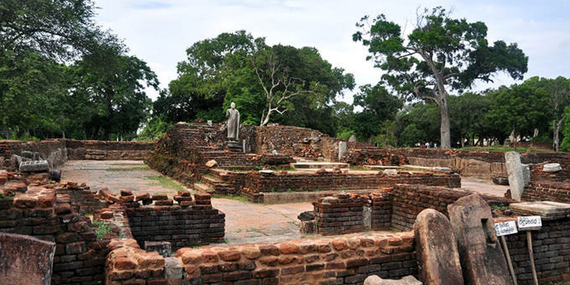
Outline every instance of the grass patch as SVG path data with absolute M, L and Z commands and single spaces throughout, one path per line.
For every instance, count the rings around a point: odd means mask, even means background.
M 108 168 L 107 171 L 137 171 L 146 170 L 150 170 L 150 167 L 148 166 L 136 166 L 134 167 L 116 168 Z
M 108 223 L 99 220 L 95 220 L 94 219 L 93 224 L 95 227 L 95 232 L 98 240 L 102 239 L 103 238 L 105 234 L 112 233 L 112 231 Z
M 483 151 L 498 152 L 502 152 L 515 151 L 513 147 L 497 146 L 490 146 L 486 147 L 464 147 L 456 150 L 468 150 Z M 548 150 L 537 149 L 531 148 L 527 148 L 517 147 L 516 151 L 520 153 L 529 152 L 551 152 Z
M 152 186 L 160 186 L 164 188 L 176 190 L 186 190 L 186 188 L 173 181 L 167 177 L 162 175 L 158 176 L 146 176 L 145 178 L 150 180 L 154 180 L 157 182 L 150 183 L 147 185 Z
M 246 197 L 235 195 L 217 195 L 215 194 L 211 196 L 214 198 L 227 199 L 239 201 L 244 202 L 249 202 Z

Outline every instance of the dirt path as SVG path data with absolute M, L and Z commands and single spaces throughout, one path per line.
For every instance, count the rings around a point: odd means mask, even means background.
M 213 198 L 212 205 L 226 214 L 226 239 L 228 244 L 234 244 L 281 241 L 290 239 L 301 238 L 299 231 L 300 224 L 297 217 L 301 212 L 313 210 L 313 206 L 310 202 L 272 205 L 257 204 L 230 199 L 219 199 Z M 156 178 L 163 175 L 149 168 L 141 161 L 68 161 L 62 169 L 62 180 L 72 180 L 89 185 L 93 189 L 107 187 L 112 192 L 118 194 L 121 189 L 128 189 L 138 193 L 146 192 L 153 193 L 166 193 L 171 195 L 177 192 L 177 185 L 167 185 L 158 182 Z M 490 182 L 468 178 L 462 178 L 462 189 L 475 191 L 489 195 L 502 196 L 508 187 L 495 185 Z

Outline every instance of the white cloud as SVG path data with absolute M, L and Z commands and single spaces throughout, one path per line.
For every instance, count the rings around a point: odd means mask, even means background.
M 389 20 L 411 28 L 415 22 L 417 8 L 441 6 L 452 10 L 454 16 L 466 18 L 469 22 L 482 21 L 488 25 L 490 42 L 501 39 L 507 42 L 516 42 L 530 58 L 528 77 L 537 75 L 545 77 L 570 76 L 570 68 L 568 46 L 570 42 L 570 19 L 565 14 L 570 6 L 566 1 L 548 0 L 544 1 L 514 0 L 497 1 L 491 0 L 469 1 L 462 0 L 426 1 L 409 0 L 391 1 L 365 0 L 270 0 L 166 0 L 143 1 L 139 0 L 95 0 L 96 6 L 103 8 L 98 11 L 97 21 L 124 39 L 132 54 L 146 61 L 157 74 L 164 89 L 176 76 L 176 64 L 185 58 L 185 50 L 197 41 L 215 37 L 221 33 L 244 29 L 256 37 L 266 37 L 268 44 L 280 44 L 299 46 L 315 46 L 324 58 L 332 64 L 354 74 L 358 84 L 375 84 L 382 73 L 372 67 L 372 62 L 365 61 L 366 49 L 351 40 L 351 34 L 357 30 L 354 25 L 365 13 L 374 16 L 383 12 Z M 494 86 L 513 83 L 508 77 L 498 76 Z M 153 99 L 158 94 L 152 94 Z

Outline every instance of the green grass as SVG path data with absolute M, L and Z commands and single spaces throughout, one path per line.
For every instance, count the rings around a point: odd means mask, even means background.
M 95 220 L 94 219 L 93 224 L 95 227 L 95 232 L 97 236 L 98 241 L 99 240 L 103 238 L 105 234 L 112 233 L 112 231 L 108 223 L 99 220 Z
M 469 150 L 484 151 L 499 152 L 503 152 L 514 151 L 514 147 L 496 146 L 490 146 L 488 147 L 466 147 L 458 149 L 459 150 Z M 535 149 L 517 147 L 516 151 L 520 153 L 529 152 L 549 152 L 549 150 Z
M 148 166 L 134 166 L 136 167 L 120 168 L 108 168 L 107 171 L 135 171 L 148 170 L 151 168 Z
M 186 190 L 186 188 L 173 181 L 169 178 L 165 176 L 161 175 L 159 176 L 146 176 L 145 178 L 147 179 L 157 181 L 155 182 L 147 184 L 150 186 L 160 186 L 164 188 L 176 190 Z
M 211 196 L 214 198 L 227 199 L 228 199 L 245 202 L 249 202 L 246 197 L 235 195 L 221 195 L 215 194 Z

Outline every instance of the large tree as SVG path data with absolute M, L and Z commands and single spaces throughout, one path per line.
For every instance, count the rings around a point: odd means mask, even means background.
M 333 117 L 334 113 L 329 104 L 334 102 L 337 95 L 341 95 L 343 90 L 354 86 L 354 80 L 351 74 L 344 74 L 344 69 L 334 67 L 322 58 L 316 49 L 308 47 L 299 48 L 283 45 L 267 46 L 263 38 L 255 38 L 244 31 L 238 31 L 234 33 L 224 33 L 212 39 L 207 39 L 196 43 L 187 50 L 187 59 L 178 64 L 178 78 L 170 83 L 170 93 L 163 93 L 154 105 L 159 114 L 165 114 L 168 121 L 192 120 L 196 118 L 211 119 L 218 122 L 223 120 L 223 109 L 228 108 L 231 102 L 235 102 L 241 114 L 241 121 L 247 124 L 265 125 L 272 122 L 315 128 L 333 135 L 335 130 Z
M 354 95 L 353 105 L 357 108 L 361 108 L 362 110 L 354 114 L 353 123 L 353 128 L 358 139 L 367 141 L 381 132 L 384 122 L 388 120 L 394 120 L 397 112 L 402 106 L 402 102 L 395 96 L 389 93 L 383 86 L 379 85 L 374 86 L 368 85 L 360 86 L 360 92 Z
M 414 29 L 406 37 L 399 25 L 390 21 L 382 14 L 375 18 L 370 25 L 368 16 L 363 17 L 357 25 L 360 30 L 353 35 L 353 40 L 363 42 L 371 55 L 366 59 L 373 59 L 376 67 L 380 68 L 386 72 L 381 78 L 403 96 L 433 100 L 440 108 L 441 123 L 440 127 L 441 145 L 443 149 L 450 149 L 450 121 L 447 102 L 450 90 L 461 91 L 472 86 L 475 80 L 492 81 L 492 75 L 499 71 L 505 71 L 515 79 L 521 79 L 526 71 L 528 59 L 515 43 L 507 45 L 504 41 L 497 41 L 490 47 L 487 41 L 487 26 L 482 22 L 469 23 L 464 19 L 453 19 L 441 6 L 430 11 L 426 10 L 418 16 Z
M 567 120 L 567 115 L 564 111 L 565 107 L 570 105 L 570 80 L 564 77 L 560 76 L 556 78 L 548 80 L 545 87 L 547 92 L 549 96 L 549 102 L 552 109 L 552 114 L 553 146 L 554 151 L 559 151 L 560 145 L 560 136 L 559 136 L 561 127 L 564 121 Z

